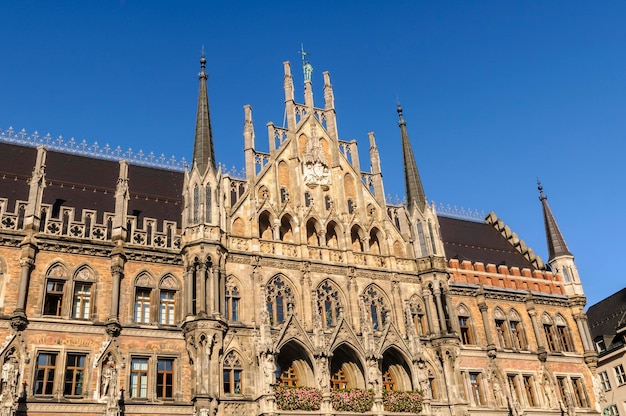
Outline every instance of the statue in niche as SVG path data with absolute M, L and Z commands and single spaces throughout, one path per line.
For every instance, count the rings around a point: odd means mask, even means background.
M 17 396 L 17 384 L 19 376 L 19 361 L 13 349 L 7 355 L 2 366 L 2 371 L 1 384 L 2 392 L 0 398 L 3 406 L 7 405 L 12 406 Z
M 317 363 L 318 379 L 319 388 L 324 391 L 329 387 L 330 376 L 330 372 L 328 366 L 328 358 L 324 356 L 320 356 L 316 358 Z
M 317 134 L 315 124 L 311 124 L 311 137 L 307 138 L 306 147 L 303 157 L 303 167 L 304 181 L 307 186 L 312 187 L 319 185 L 325 190 L 327 189 L 330 182 L 330 171 L 321 145 L 321 141 Z
M 417 373 L 420 386 L 424 398 L 432 399 L 432 394 L 429 381 L 429 377 L 428 370 L 424 361 L 419 359 L 418 364 L 418 368 Z
M 369 359 L 368 362 L 368 383 L 376 396 L 382 394 L 381 383 L 382 377 L 382 373 L 379 367 L 378 361 L 375 359 Z
M 117 384 L 118 372 L 117 367 L 112 355 L 109 355 L 102 367 L 101 385 L 100 394 L 100 401 L 106 401 L 109 406 L 114 406 L 118 397 L 117 390 Z

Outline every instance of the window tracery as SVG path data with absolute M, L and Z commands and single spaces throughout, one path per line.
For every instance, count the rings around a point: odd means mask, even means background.
M 270 324 L 274 325 L 284 322 L 286 315 L 286 309 L 293 307 L 293 296 L 291 287 L 284 281 L 282 276 L 278 275 L 268 282 L 266 289 L 266 305 L 270 319 Z
M 317 289 L 317 304 L 319 312 L 322 317 L 322 323 L 327 328 L 336 326 L 340 317 L 342 306 L 338 289 L 327 279 L 320 284 Z

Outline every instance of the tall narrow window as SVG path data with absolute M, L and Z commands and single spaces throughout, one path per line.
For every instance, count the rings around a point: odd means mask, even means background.
M 309 193 L 308 191 L 304 193 L 305 205 L 305 207 L 309 207 L 311 206 L 311 202 L 312 200 L 310 192 Z
M 326 210 L 330 210 L 332 206 L 332 200 L 330 196 L 328 195 L 326 195 L 324 199 L 325 199 L 325 208 Z
M 348 199 L 347 202 L 348 206 L 348 210 L 349 214 L 350 214 L 354 213 L 355 205 L 353 200 L 352 199 Z
M 223 388 L 225 394 L 242 394 L 242 368 L 240 360 L 238 356 L 235 352 L 231 351 L 225 358 L 223 364 Z
M 157 375 L 156 392 L 157 398 L 173 398 L 173 368 L 174 360 L 170 359 L 160 358 L 157 362 Z
M 561 403 L 565 405 L 568 401 L 568 396 L 566 383 L 566 379 L 563 377 L 557 377 L 557 385 L 559 392 Z
M 417 224 L 418 238 L 420 246 L 422 256 L 426 256 L 428 255 L 425 238 L 424 233 L 423 226 L 421 222 L 418 222 Z
M 175 291 L 167 290 L 161 290 L 160 293 L 159 318 L 159 322 L 164 325 L 175 325 Z
M 199 222 L 199 206 L 200 202 L 199 189 L 197 185 L 194 187 L 193 194 L 193 223 L 196 224 Z
M 62 310 L 63 299 L 64 291 L 64 286 L 65 282 L 60 280 L 55 280 L 49 279 L 46 284 L 46 292 L 45 297 L 43 314 L 46 315 L 57 316 L 61 316 Z
M 367 288 L 364 294 L 364 302 L 370 316 L 373 330 L 382 330 L 386 323 L 389 310 L 383 297 L 377 288 L 372 285 Z
M 83 282 L 76 282 L 74 285 L 74 292 L 72 310 L 72 317 L 76 319 L 89 319 L 90 315 L 91 307 L 91 294 L 92 284 Z
M 131 362 L 130 385 L 130 389 L 129 393 L 131 398 L 147 398 L 148 374 L 148 358 L 133 358 Z
M 622 364 L 617 365 L 619 366 L 614 367 L 615 376 L 617 380 L 619 386 L 620 386 L 626 383 L 626 373 Z
M 519 384 L 518 386 L 517 376 L 514 374 L 508 374 L 507 377 L 509 385 L 509 388 L 514 399 L 516 401 L 519 403 L 523 402 L 522 401 L 522 394 Z
M 429 235 L 430 237 L 432 249 L 433 254 L 437 254 L 436 246 L 436 242 L 434 233 L 432 225 L 432 224 L 429 220 L 428 225 Z
M 482 374 L 478 373 L 470 372 L 469 374 L 471 393 L 473 401 L 477 405 L 484 405 L 485 401 L 482 383 Z
M 537 406 L 537 402 L 534 381 L 532 377 L 533 376 L 526 375 L 522 376 L 524 387 L 527 402 L 529 406 L 533 407 Z
M 464 345 L 473 345 L 473 339 L 470 324 L 470 318 L 466 316 L 459 316 L 459 325 L 461 340 Z
M 497 319 L 496 318 L 495 322 L 498 340 L 501 347 L 502 348 L 510 348 L 510 346 L 507 331 L 507 325 L 506 321 Z
M 521 322 L 512 320 L 509 322 L 510 326 L 510 330 L 512 346 L 514 349 L 521 350 L 526 350 L 526 343 L 524 333 Z
M 341 303 L 339 297 L 339 293 L 336 287 L 328 280 L 324 280 L 317 290 L 317 294 L 318 310 L 322 319 L 323 325 L 328 328 L 333 327 L 337 325 L 341 307 Z
M 285 187 L 281 187 L 280 190 L 281 202 L 288 202 L 289 200 L 289 195 L 287 190 Z
M 68 353 L 66 363 L 64 382 L 64 396 L 81 396 L 83 393 L 85 369 L 86 354 L 80 354 Z
M 206 192 L 205 199 L 205 222 L 207 223 L 211 223 L 212 215 L 212 202 L 211 187 L 207 185 L 205 191 Z
M 237 287 L 230 281 L 226 288 L 225 299 L 225 310 L 227 319 L 232 322 L 238 322 L 239 311 L 240 293 Z
M 151 289 L 147 288 L 141 288 L 137 287 L 135 295 L 135 310 L 134 319 L 136 323 L 150 323 L 150 303 Z
M 605 391 L 609 391 L 611 388 L 610 379 L 609 381 L 608 373 L 605 371 L 598 373 L 599 376 L 602 388 Z
M 38 353 L 35 371 L 34 395 L 52 395 L 54 390 L 54 381 L 56 365 L 57 353 Z
M 573 345 L 570 336 L 569 329 L 565 321 L 561 316 L 557 316 L 557 321 L 556 330 L 559 342 L 561 346 L 563 351 L 569 352 L 573 352 Z
M 554 327 L 552 324 L 544 324 L 544 331 L 546 335 L 546 338 L 548 346 L 550 351 L 558 351 L 559 349 L 558 343 Z
M 292 303 L 292 290 L 283 280 L 281 276 L 277 276 L 268 283 L 266 291 L 266 305 L 270 318 L 271 324 L 278 324 L 284 322 L 285 318 L 285 309 L 286 303 Z
M 431 395 L 432 399 L 437 400 L 438 398 L 438 392 L 436 379 L 431 371 L 429 369 L 428 374 L 428 383 L 431 391 Z
M 575 405 L 579 407 L 583 407 L 584 408 L 589 407 L 589 402 L 587 396 L 586 390 L 582 378 L 572 378 L 572 382 L 574 390 L 574 395 Z

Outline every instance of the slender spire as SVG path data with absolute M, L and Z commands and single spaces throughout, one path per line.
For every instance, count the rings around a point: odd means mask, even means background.
M 406 122 L 403 118 L 403 111 L 401 105 L 398 104 L 397 109 L 399 120 L 398 124 L 400 128 L 401 135 L 403 159 L 405 178 L 407 205 L 410 213 L 415 205 L 423 213 L 426 203 L 426 199 L 415 160 L 410 142 L 406 128 Z
M 193 162 L 198 168 L 200 173 L 204 174 L 209 164 L 215 169 L 216 168 L 211 124 L 210 119 L 207 89 L 207 74 L 205 70 L 206 64 L 205 54 L 203 49 L 200 60 L 201 68 L 201 72 L 197 75 L 200 81 L 197 110 L 196 125 L 194 143 Z
M 539 179 L 537 182 L 540 195 L 539 198 L 542 204 L 544 220 L 549 256 L 549 262 L 558 257 L 563 255 L 572 256 L 571 252 L 569 250 L 562 234 L 552 213 L 549 205 L 547 201 L 547 197 L 543 192 L 543 188 Z

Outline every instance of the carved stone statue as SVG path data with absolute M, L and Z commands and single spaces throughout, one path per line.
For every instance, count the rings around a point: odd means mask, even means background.
M 19 361 L 16 356 L 14 351 L 11 351 L 5 358 L 4 364 L 2 366 L 2 376 L 1 380 L 2 392 L 0 398 L 1 403 L 3 408 L 12 408 L 16 401 L 17 397 L 17 386 L 19 375 Z
M 382 394 L 381 382 L 382 380 L 382 373 L 379 367 L 378 361 L 374 359 L 370 359 L 368 362 L 368 382 L 369 386 L 373 389 L 375 395 L 379 395 Z
M 273 387 L 276 383 L 276 368 L 274 355 L 271 353 L 265 353 L 260 356 L 261 362 L 261 366 L 263 370 L 264 384 L 265 388 L 268 393 L 271 392 Z
M 319 388 L 322 390 L 326 390 L 329 386 L 330 378 L 330 372 L 328 366 L 328 358 L 324 356 L 320 356 L 316 358 L 317 370 L 317 376 Z
M 494 374 L 493 379 L 492 387 L 494 395 L 495 403 L 497 407 L 501 407 L 505 406 L 505 401 L 500 382 L 496 376 Z
M 422 393 L 424 398 L 432 399 L 432 393 L 429 381 L 428 370 L 424 361 L 420 360 L 418 363 L 418 368 L 417 373 L 418 379 Z
M 117 384 L 118 372 L 116 364 L 112 356 L 109 355 L 106 362 L 103 365 L 102 370 L 100 394 L 101 401 L 106 401 L 109 406 L 115 406 L 118 397 L 117 388 Z

